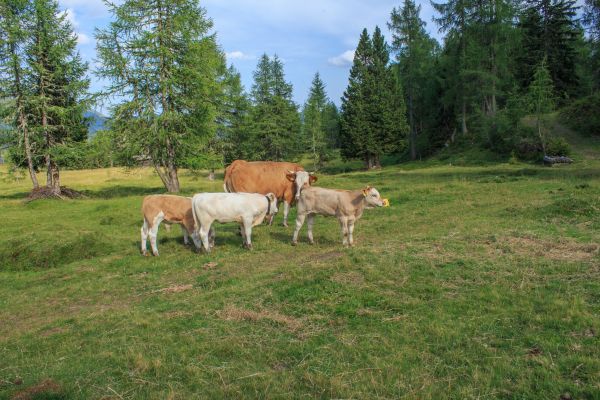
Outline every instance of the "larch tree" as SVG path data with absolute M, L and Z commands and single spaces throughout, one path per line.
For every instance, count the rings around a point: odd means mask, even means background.
M 0 4 L 0 97 L 14 100 L 11 115 L 12 125 L 17 128 L 18 144 L 23 149 L 31 181 L 34 189 L 39 187 L 33 158 L 32 143 L 26 108 L 28 89 L 25 80 L 26 69 L 24 48 L 27 42 L 30 30 L 30 17 L 32 10 L 30 0 L 3 0 Z
M 222 77 L 225 72 L 225 59 L 216 42 L 215 34 L 211 33 L 212 23 L 197 0 L 126 0 L 119 4 L 107 2 L 114 19 L 107 28 L 96 31 L 98 57 L 101 64 L 96 72 L 99 77 L 107 79 L 110 83 L 104 95 L 112 95 L 120 101 L 113 109 L 113 129 L 126 138 L 127 150 L 131 163 L 143 158 L 149 159 L 167 190 L 171 192 L 178 192 L 180 188 L 178 169 L 188 164 L 191 157 L 200 154 L 208 155 L 214 151 L 209 147 L 215 134 L 218 111 L 218 100 L 222 90 Z
M 247 158 L 246 150 L 244 145 L 248 142 L 248 133 L 246 127 L 246 122 L 250 109 L 250 101 L 241 82 L 241 77 L 239 72 L 231 65 L 226 72 L 224 82 L 224 90 L 222 99 L 220 103 L 220 111 L 218 119 L 217 137 L 223 156 L 225 165 L 237 159 Z
M 554 111 L 555 106 L 554 97 L 554 92 L 553 83 L 550 72 L 546 65 L 545 57 L 534 72 L 531 84 L 529 86 L 527 94 L 527 102 L 529 110 L 535 115 L 536 121 L 536 128 L 541 145 L 543 150 L 543 154 L 546 155 L 546 138 L 544 125 L 544 115 Z
M 56 147 L 67 143 L 71 140 L 83 140 L 88 131 L 82 114 L 88 107 L 88 96 L 89 80 L 86 76 L 87 64 L 82 61 L 76 49 L 77 38 L 70 23 L 66 20 L 66 14 L 60 11 L 55 0 L 34 0 L 32 4 L 32 24 L 31 37 L 25 50 L 28 64 L 27 84 L 30 88 L 30 94 L 27 99 L 30 131 L 42 137 L 44 158 L 47 171 L 47 181 L 46 186 L 52 196 L 61 196 L 60 174 L 59 167 L 54 154 Z

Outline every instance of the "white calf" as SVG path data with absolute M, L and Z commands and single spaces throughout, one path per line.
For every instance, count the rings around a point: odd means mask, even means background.
M 262 223 L 265 217 L 277 213 L 277 199 L 273 193 L 269 193 L 265 195 L 253 193 L 201 193 L 193 196 L 192 201 L 192 210 L 196 228 L 205 250 L 210 253 L 210 246 L 208 238 L 214 221 L 222 223 L 229 222 L 236 222 L 240 223 L 244 245 L 247 249 L 252 249 L 251 237 L 252 227 Z

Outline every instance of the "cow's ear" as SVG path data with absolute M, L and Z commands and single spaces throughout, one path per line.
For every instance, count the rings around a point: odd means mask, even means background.
M 294 182 L 296 177 L 296 173 L 291 171 L 287 171 L 286 173 L 286 177 L 289 181 Z
M 317 176 L 316 176 L 312 174 L 309 177 L 309 184 L 312 184 L 318 180 Z
M 368 188 L 364 188 L 362 191 L 364 197 L 367 197 L 368 196 L 368 192 L 370 188 L 371 187 L 366 187 Z

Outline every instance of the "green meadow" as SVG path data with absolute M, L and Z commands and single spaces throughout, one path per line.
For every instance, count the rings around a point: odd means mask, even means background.
M 281 211 L 274 226 L 258 226 L 253 231 L 254 251 L 243 250 L 235 224 L 217 225 L 216 250 L 208 256 L 184 245 L 179 227 L 159 231 L 160 258 L 140 256 L 141 199 L 147 194 L 164 192 L 159 179 L 150 169 L 66 171 L 61 175 L 63 183 L 86 194 L 86 199 L 23 202 L 31 184 L 25 179 L 15 181 L 4 167 L 0 193 L 0 398 L 43 399 L 337 398 L 476 399 L 600 399 L 600 146 L 594 141 L 576 143 L 575 164 L 551 167 L 529 164 L 468 162 L 469 157 L 448 154 L 431 161 L 389 166 L 373 172 L 351 171 L 341 164 L 319 174 L 318 186 L 358 190 L 369 183 L 391 200 L 391 208 L 367 209 L 355 229 L 356 248 L 343 249 L 337 220 L 318 216 L 315 223 L 315 246 L 308 245 L 304 226 L 298 247 L 289 245 L 293 228 L 283 228 Z M 186 196 L 200 191 L 222 191 L 222 172 L 213 183 L 203 174 L 183 172 L 182 183 Z

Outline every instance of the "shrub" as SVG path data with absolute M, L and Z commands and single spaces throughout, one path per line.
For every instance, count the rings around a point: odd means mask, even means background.
M 546 145 L 546 153 L 551 156 L 568 156 L 570 153 L 570 147 L 568 143 L 564 138 L 560 137 L 551 137 Z
M 559 115 L 561 121 L 574 130 L 585 135 L 593 135 L 600 136 L 600 93 L 596 93 L 596 94 L 585 97 L 574 102 L 570 105 L 562 109 Z

